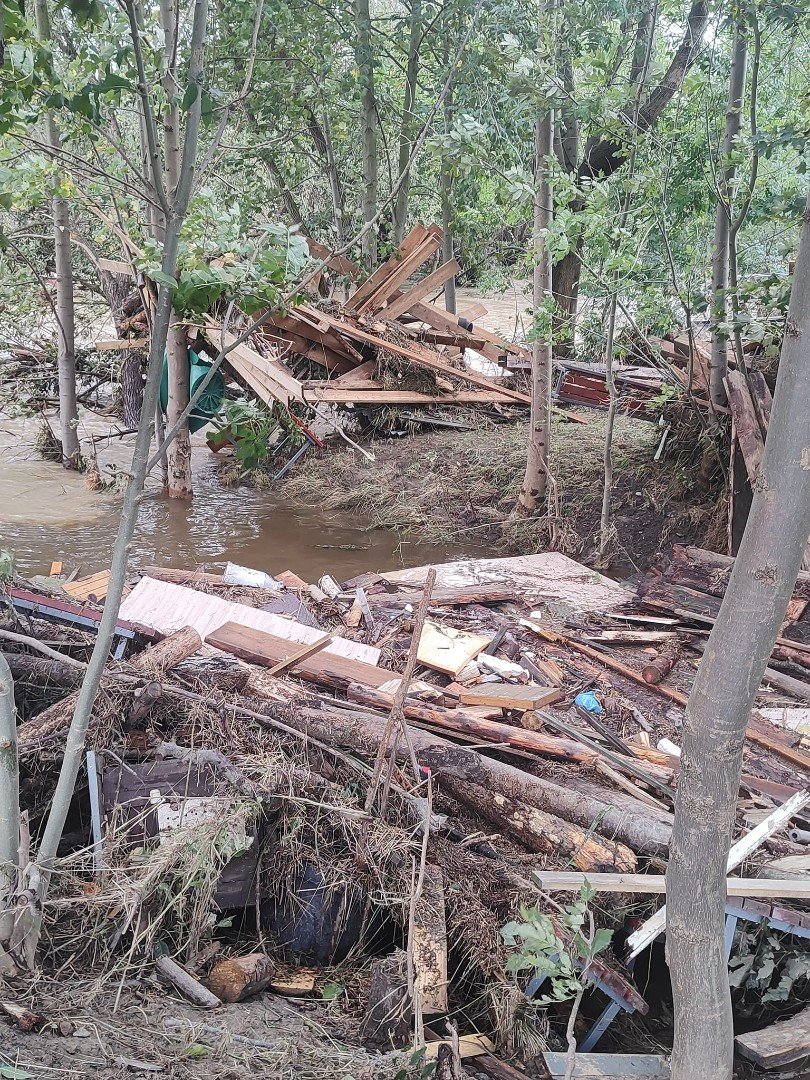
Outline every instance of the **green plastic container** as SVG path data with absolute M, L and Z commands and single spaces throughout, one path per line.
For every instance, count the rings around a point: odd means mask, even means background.
M 204 428 L 220 411 L 225 400 L 225 382 L 220 370 L 217 370 L 189 416 L 189 428 L 192 433 Z M 192 397 L 211 367 L 210 362 L 203 360 L 195 351 L 189 350 L 190 376 L 190 394 Z M 159 398 L 161 410 L 165 416 L 168 405 L 168 356 L 165 352 Z

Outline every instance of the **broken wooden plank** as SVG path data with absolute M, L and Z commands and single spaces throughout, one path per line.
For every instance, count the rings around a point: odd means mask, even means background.
M 331 249 L 307 236 L 302 234 L 307 243 L 311 256 L 319 261 L 325 261 L 326 267 L 355 280 L 361 277 L 363 272 L 359 266 L 343 255 L 334 255 Z
M 310 657 L 321 651 L 333 642 L 331 635 L 325 635 L 313 643 L 307 645 L 293 653 L 288 657 L 280 661 L 271 668 L 269 672 L 270 675 L 276 675 Z
M 222 328 L 219 324 L 210 318 L 206 318 L 206 333 L 214 347 L 219 350 L 228 349 L 226 358 L 233 367 L 235 361 L 261 373 L 286 393 L 286 399 L 303 400 L 300 381 L 296 380 L 282 363 L 264 357 L 243 342 L 237 345 L 235 336 Z
M 515 599 L 515 589 L 507 585 L 486 585 L 441 589 L 434 590 L 431 594 L 430 601 L 431 606 L 449 606 L 506 602 Z M 418 606 L 423 596 L 421 589 L 409 592 L 387 593 L 376 593 L 368 596 L 369 603 L 373 606 L 399 607 L 409 605 Z
M 115 339 L 99 339 L 95 342 L 95 346 L 96 351 L 118 351 L 144 349 L 148 347 L 149 343 L 149 338 L 119 338 Z
M 416 986 L 418 990 L 418 999 L 423 1015 L 447 1014 L 448 1008 L 447 934 L 445 915 L 444 890 L 444 877 L 441 869 L 433 865 L 426 865 L 424 874 L 421 893 L 415 905 L 413 932 L 411 946 Z
M 395 320 L 409 311 L 412 305 L 442 287 L 448 280 L 461 272 L 461 267 L 455 259 L 451 259 L 440 266 L 400 296 L 390 301 L 381 313 L 382 317 L 389 320 Z
M 486 391 L 460 391 L 456 393 L 433 395 L 412 391 L 402 391 L 379 389 L 364 389 L 359 385 L 357 389 L 333 388 L 323 382 L 324 389 L 302 389 L 303 400 L 308 403 L 403 405 L 413 406 L 418 405 L 433 407 L 443 405 L 485 405 L 490 404 L 515 405 L 515 400 L 511 393 L 503 392 L 495 389 Z
M 758 1031 L 745 1033 L 736 1037 L 735 1045 L 739 1054 L 762 1068 L 769 1070 L 794 1064 L 810 1056 L 810 1006 L 790 1019 L 778 1022 Z
M 744 459 L 749 481 L 753 486 L 764 452 L 764 440 L 757 415 L 745 377 L 740 371 L 729 371 L 725 381 L 729 405 L 734 420 L 738 442 Z
M 418 647 L 417 658 L 418 663 L 454 677 L 489 644 L 490 638 L 425 621 Z
M 378 687 L 392 678 L 393 672 L 362 661 L 323 650 L 296 663 L 294 667 L 288 670 L 288 674 L 323 685 L 343 689 L 356 682 L 369 687 Z M 292 654 L 291 642 L 273 634 L 234 623 L 226 623 L 208 635 L 207 642 L 214 647 L 248 661 L 266 667 L 272 667 Z
M 396 294 L 400 288 L 419 268 L 438 251 L 442 243 L 442 236 L 428 231 L 428 236 L 410 255 L 403 259 L 369 296 L 358 304 L 353 304 L 354 309 L 359 314 L 376 313 L 392 295 Z
M 379 266 L 374 271 L 357 289 L 349 299 L 346 305 L 348 310 L 356 310 L 359 305 L 373 294 L 380 286 L 396 269 L 406 257 L 419 247 L 422 242 L 428 237 L 428 230 L 422 223 L 418 223 L 404 239 L 395 253 Z
M 565 692 L 556 688 L 533 685 L 514 685 L 506 683 L 489 683 L 462 689 L 460 693 L 461 703 L 467 705 L 484 705 L 524 712 L 529 710 L 541 708 L 561 700 L 565 697 Z
M 801 791 L 775 810 L 771 815 L 731 847 L 727 861 L 727 872 L 736 868 L 771 836 L 790 821 L 792 817 L 810 803 L 810 791 Z M 655 940 L 666 928 L 666 904 L 627 938 L 629 958 L 636 956 Z
M 641 874 L 589 873 L 539 870 L 532 873 L 533 878 L 543 890 L 551 892 L 564 891 L 579 892 L 585 883 L 597 892 L 612 893 L 630 893 L 663 895 L 666 890 L 664 875 Z M 804 880 L 797 878 L 737 878 L 731 877 L 727 879 L 727 896 L 785 899 L 810 899 L 810 875 Z
M 462 1060 L 475 1057 L 492 1052 L 496 1048 L 491 1040 L 485 1036 L 477 1034 L 459 1036 L 459 1055 Z M 439 1048 L 443 1046 L 452 1046 L 452 1039 L 443 1039 L 425 1043 L 425 1060 L 434 1061 L 438 1056 Z
M 99 269 L 105 270 L 111 273 L 131 277 L 135 276 L 132 266 L 129 262 L 101 257 L 97 260 Z

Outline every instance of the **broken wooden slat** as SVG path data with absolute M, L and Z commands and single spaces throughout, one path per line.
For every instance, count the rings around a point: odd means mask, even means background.
M 455 276 L 461 272 L 461 268 L 457 260 L 453 259 L 443 264 L 416 284 L 409 290 L 390 302 L 381 313 L 385 319 L 394 320 L 409 311 L 412 305 L 434 292 L 445 284 L 447 280 Z
M 103 258 L 98 259 L 98 268 L 108 272 L 129 277 L 134 277 L 132 265 L 126 261 Z
M 356 310 L 359 304 L 371 296 L 380 286 L 396 269 L 406 257 L 412 253 L 428 237 L 428 230 L 419 222 L 405 238 L 397 251 L 378 267 L 358 288 L 349 299 L 346 306 L 349 310 Z
M 326 260 L 326 267 L 355 280 L 362 276 L 362 271 L 360 267 L 343 255 L 333 255 L 331 249 L 307 236 L 304 236 L 312 257 L 320 261 Z
M 362 661 L 331 653 L 324 650 L 297 663 L 287 674 L 326 686 L 344 688 L 355 682 L 374 687 L 382 685 L 392 677 L 393 672 Z M 227 623 L 208 635 L 207 642 L 212 646 L 248 661 L 267 667 L 271 667 L 290 656 L 292 652 L 290 641 L 269 633 L 252 629 L 235 623 Z
M 761 371 L 751 369 L 748 373 L 748 385 L 760 425 L 763 437 L 767 435 L 772 407 L 772 396 L 769 388 Z
M 459 1036 L 459 1055 L 461 1059 L 473 1058 L 484 1054 L 488 1054 L 496 1048 L 490 1039 L 485 1036 L 477 1034 Z M 449 1038 L 425 1043 L 425 1060 L 432 1061 L 437 1058 L 440 1046 L 452 1046 L 452 1042 Z
M 382 383 L 374 383 L 378 363 L 372 360 L 364 362 L 348 372 L 331 381 L 330 388 L 348 388 L 361 387 L 369 388 L 373 385 L 377 385 L 382 389 Z M 304 383 L 305 387 L 315 389 L 310 384 Z
M 269 672 L 270 675 L 277 675 L 287 669 L 325 649 L 328 645 L 332 643 L 332 637 L 329 635 L 325 635 L 313 643 L 307 645 L 293 653 L 288 657 L 280 661 L 271 668 Z
M 286 392 L 286 399 L 302 400 L 301 386 L 284 365 L 277 361 L 264 357 L 244 343 L 234 344 L 237 339 L 213 320 L 206 318 L 206 333 L 214 347 L 220 350 L 229 348 L 226 359 L 234 366 L 235 361 L 257 370 Z M 275 396 L 281 397 L 280 393 Z
M 411 945 L 416 985 L 419 992 L 418 999 L 424 1015 L 446 1014 L 448 1009 L 447 938 L 444 897 L 444 877 L 440 868 L 433 865 L 426 865 L 424 874 L 421 893 L 415 905 L 413 933 Z
M 372 294 L 354 308 L 359 314 L 377 312 L 424 263 L 438 251 L 442 243 L 441 235 L 430 233 L 413 253 L 403 260 L 386 278 Z
M 532 877 L 543 890 L 552 892 L 561 891 L 579 892 L 585 882 L 597 892 L 614 893 L 630 893 L 663 895 L 666 890 L 664 875 L 566 872 L 541 870 L 533 872 Z M 804 880 L 797 878 L 771 879 L 749 878 L 727 878 L 727 896 L 784 899 L 810 899 L 810 875 Z
M 529 710 L 541 708 L 561 700 L 565 695 L 564 691 L 554 688 L 532 685 L 512 685 L 507 683 L 499 684 L 489 683 L 462 689 L 460 696 L 463 705 L 484 705 L 524 712 Z
M 431 606 L 450 606 L 472 604 L 501 603 L 515 599 L 515 590 L 512 586 L 495 584 L 433 590 L 430 599 Z M 368 598 L 372 605 L 397 607 L 408 605 L 417 606 L 424 595 L 421 590 L 409 592 L 371 594 Z
M 95 342 L 95 347 L 96 351 L 116 351 L 145 349 L 149 344 L 149 338 L 132 338 L 130 339 L 100 339 Z
M 737 438 L 745 463 L 749 481 L 753 486 L 764 452 L 764 441 L 756 412 L 745 377 L 740 371 L 729 371 L 725 381 L 729 405 L 735 424 Z
M 451 404 L 494 404 L 515 405 L 515 399 L 511 392 L 496 390 L 480 391 L 462 391 L 452 394 L 433 395 L 409 391 L 392 391 L 381 389 L 331 389 L 324 383 L 325 389 L 304 389 L 302 393 L 304 401 L 310 403 L 333 403 L 374 404 L 391 405 L 396 404 L 413 406 L 417 405 L 432 406 Z
M 810 1008 L 805 1008 L 801 1013 L 788 1020 L 778 1022 L 758 1031 L 745 1033 L 736 1037 L 735 1046 L 740 1055 L 767 1070 L 784 1067 L 810 1057 Z
M 62 574 L 63 569 L 63 565 L 62 561 L 53 560 L 49 572 L 49 576 L 58 576 Z
M 775 810 L 771 815 L 731 847 L 727 862 L 727 872 L 736 868 L 771 836 L 786 824 L 793 816 L 810 802 L 810 791 L 801 791 Z M 630 957 L 636 956 L 655 940 L 666 928 L 666 904 L 628 937 L 627 943 Z

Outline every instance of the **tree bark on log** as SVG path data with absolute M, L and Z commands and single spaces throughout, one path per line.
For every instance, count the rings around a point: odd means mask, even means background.
M 605 842 L 588 831 L 518 800 L 465 781 L 460 781 L 448 776 L 441 776 L 440 787 L 484 818 L 494 823 L 532 852 L 567 855 L 577 868 L 585 872 L 635 872 L 637 862 L 634 852 L 622 844 Z
M 647 807 L 637 801 L 631 810 L 632 799 L 622 795 L 620 808 L 612 805 L 613 793 L 605 788 L 603 798 L 573 790 L 478 753 L 455 745 L 440 737 L 409 726 L 410 737 L 420 763 L 431 768 L 439 780 L 447 776 L 473 783 L 521 801 L 627 845 L 638 854 L 666 858 L 671 830 L 666 824 L 648 815 Z M 367 757 L 375 755 L 385 727 L 384 719 L 366 714 L 300 708 L 294 712 L 282 715 L 284 722 L 329 744 L 349 749 Z
M 262 991 L 270 985 L 276 966 L 270 957 L 262 953 L 254 953 L 246 956 L 233 958 L 221 961 L 213 968 L 208 979 L 208 988 L 221 1002 L 230 1003 L 242 1001 Z
M 146 673 L 154 677 L 158 677 L 198 651 L 202 646 L 202 639 L 193 627 L 185 626 L 130 659 L 129 665 L 134 671 Z
M 84 674 L 81 669 L 68 664 L 46 658 L 20 653 L 4 653 L 3 657 L 8 664 L 12 675 L 15 681 L 25 681 L 48 686 L 77 687 L 80 683 Z

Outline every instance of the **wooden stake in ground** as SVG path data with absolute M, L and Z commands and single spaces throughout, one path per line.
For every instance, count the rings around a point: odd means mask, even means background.
M 731 1080 L 733 1064 L 733 1027 L 724 940 L 725 870 L 734 821 L 746 728 L 754 698 L 794 587 L 810 529 L 810 449 L 807 419 L 810 414 L 810 202 L 808 198 L 795 270 L 769 430 L 746 529 L 718 617 L 710 635 L 686 711 L 680 779 L 667 880 L 668 920 L 667 957 L 671 972 L 675 1009 L 675 1038 L 671 1080 Z
M 391 738 L 395 727 L 399 727 L 408 742 L 408 733 L 404 718 L 403 710 L 416 663 L 419 643 L 430 604 L 430 598 L 436 579 L 436 570 L 432 567 L 428 572 L 421 600 L 414 619 L 411 643 L 405 669 L 395 694 L 383 737 L 378 748 L 365 807 L 366 814 L 370 811 L 376 797 L 384 762 L 389 752 Z M 412 750 L 410 751 L 417 784 L 420 778 L 419 768 Z

